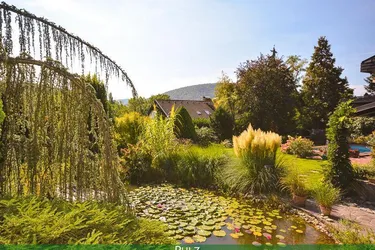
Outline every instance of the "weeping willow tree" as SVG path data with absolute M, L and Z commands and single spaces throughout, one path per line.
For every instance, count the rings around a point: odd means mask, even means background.
M 26 11 L 2 2 L 0 6 L 0 34 L 1 38 L 0 57 L 0 90 L 5 118 L 1 126 L 0 147 L 0 195 L 32 195 L 60 197 L 70 200 L 100 199 L 110 201 L 125 201 L 125 193 L 117 171 L 117 152 L 113 144 L 111 124 L 101 102 L 96 97 L 95 89 L 81 76 L 69 73 L 68 69 L 77 61 L 81 62 L 82 75 L 88 60 L 105 74 L 107 84 L 110 76 L 120 77 L 132 90 L 133 96 L 138 96 L 133 84 L 121 67 L 95 47 L 46 19 L 38 17 Z M 14 56 L 15 44 L 18 44 L 20 56 Z M 33 59 L 37 54 L 41 56 L 39 60 Z

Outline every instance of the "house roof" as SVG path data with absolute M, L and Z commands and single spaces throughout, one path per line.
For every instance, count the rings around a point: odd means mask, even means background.
M 356 110 L 355 115 L 360 116 L 374 116 L 375 114 L 375 102 L 371 102 L 371 103 L 366 104 L 356 107 Z
M 173 105 L 175 105 L 175 110 L 183 106 L 188 112 L 192 119 L 199 118 L 209 118 L 209 117 L 214 111 L 214 107 L 212 101 L 207 101 L 187 100 L 155 100 L 155 103 L 158 107 L 164 114 L 164 115 L 169 116 L 171 110 Z
M 356 97 L 354 101 L 352 103 L 353 106 L 358 106 L 366 104 L 373 102 L 375 102 L 375 96 L 373 95 L 367 95 L 363 96 L 360 96 Z
M 375 73 L 375 55 L 371 57 L 366 59 L 361 63 L 361 67 L 360 71 L 364 73 Z

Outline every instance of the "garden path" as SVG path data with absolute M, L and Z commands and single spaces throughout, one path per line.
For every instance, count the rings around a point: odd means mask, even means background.
M 334 223 L 341 219 L 349 220 L 357 223 L 365 229 L 369 229 L 375 231 L 375 203 L 367 202 L 360 205 L 352 202 L 344 202 L 340 204 L 333 206 L 330 218 L 325 217 L 320 214 L 319 208 L 316 203 L 312 200 L 307 199 L 306 203 L 306 207 L 300 209 L 316 217 L 321 219 L 325 219 L 329 222 Z

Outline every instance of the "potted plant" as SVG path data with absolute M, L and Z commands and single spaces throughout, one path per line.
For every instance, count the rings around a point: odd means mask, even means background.
M 314 189 L 313 195 L 319 206 L 320 210 L 323 215 L 328 216 L 331 214 L 332 206 L 339 200 L 340 196 L 340 191 L 339 189 L 334 187 L 331 183 L 324 183 L 317 185 Z
M 281 181 L 282 183 L 283 188 L 289 190 L 292 195 L 292 203 L 295 205 L 304 207 L 308 194 L 305 184 L 301 177 L 298 173 L 297 171 L 289 171 L 285 177 L 283 177 Z

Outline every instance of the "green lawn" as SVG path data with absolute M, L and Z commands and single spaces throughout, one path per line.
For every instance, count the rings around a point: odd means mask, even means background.
M 307 187 L 308 189 L 312 189 L 313 185 L 316 183 L 320 182 L 323 175 L 323 166 L 329 163 L 327 161 L 311 159 L 305 159 L 299 158 L 295 157 L 297 156 L 280 153 L 280 159 L 285 167 L 289 170 L 292 171 L 298 171 L 299 174 L 305 178 Z
M 320 182 L 323 175 L 323 166 L 329 163 L 327 161 L 311 159 L 306 159 L 298 158 L 293 155 L 286 154 L 279 152 L 279 156 L 278 160 L 282 162 L 283 166 L 285 166 L 287 170 L 294 171 L 298 171 L 299 174 L 304 177 L 306 181 L 307 189 L 311 190 L 314 184 Z M 232 147 L 228 149 L 225 149 L 226 153 L 231 157 L 235 157 Z

